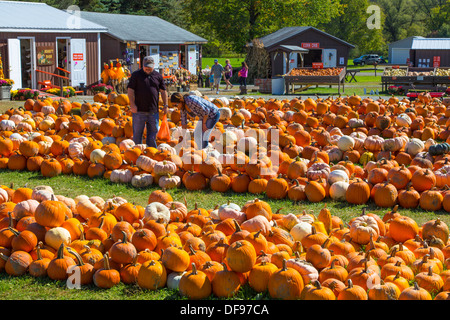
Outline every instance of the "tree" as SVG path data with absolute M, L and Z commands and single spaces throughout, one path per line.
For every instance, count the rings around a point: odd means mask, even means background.
M 385 48 L 385 43 L 382 29 L 368 29 L 367 20 L 370 16 L 370 13 L 367 13 L 367 9 L 370 5 L 369 0 L 342 0 L 341 3 L 344 7 L 342 14 L 333 18 L 329 23 L 319 25 L 325 31 L 356 46 L 354 51 L 356 56 L 362 53 L 376 52 L 381 54 Z M 383 16 L 381 16 L 380 26 L 383 26 Z
M 232 45 L 232 49 L 241 53 L 245 51 L 245 46 L 255 38 L 261 37 L 277 30 L 283 27 L 292 26 L 316 26 L 322 22 L 327 22 L 340 13 L 342 8 L 339 0 L 222 0 L 185 0 L 186 8 L 190 13 L 193 25 L 198 25 L 202 26 L 203 34 L 198 34 L 210 40 L 210 30 L 214 32 L 219 40 Z

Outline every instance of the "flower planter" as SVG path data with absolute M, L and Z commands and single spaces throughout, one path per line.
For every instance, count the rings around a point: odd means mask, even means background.
M 0 100 L 10 100 L 11 98 L 11 86 L 1 86 L 0 89 Z

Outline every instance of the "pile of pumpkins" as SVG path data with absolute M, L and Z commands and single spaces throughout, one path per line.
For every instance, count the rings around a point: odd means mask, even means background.
M 51 101 L 27 100 L 23 108 L 9 110 L 0 117 L 0 169 L 40 171 L 45 177 L 63 174 L 87 175 L 92 178 L 101 177 L 116 183 L 129 183 L 137 187 L 145 187 L 156 184 L 165 189 L 183 186 L 189 190 L 211 189 L 218 192 L 232 191 L 238 193 L 264 194 L 271 199 L 289 199 L 293 201 L 319 202 L 327 198 L 352 204 L 362 204 L 373 201 L 377 206 L 391 208 L 396 204 L 404 208 L 419 208 L 431 211 L 441 210 L 450 211 L 450 168 L 449 161 L 450 109 L 446 103 L 423 92 L 413 101 L 392 96 L 388 99 L 362 98 L 356 95 L 332 98 L 255 99 L 243 97 L 209 99 L 220 109 L 220 119 L 212 132 L 210 146 L 200 151 L 193 136 L 198 118 L 190 118 L 186 131 L 180 127 L 180 110 L 170 106 L 168 115 L 171 137 L 165 141 L 159 140 L 156 148 L 134 143 L 132 139 L 132 121 L 127 95 L 96 94 L 94 103 L 71 103 L 67 100 Z
M 0 271 L 14 277 L 25 275 L 44 277 L 57 281 L 66 281 L 68 285 L 91 286 L 108 289 L 120 284 L 137 285 L 143 290 L 171 289 L 190 299 L 202 299 L 213 296 L 220 298 L 232 298 L 245 286 L 274 299 L 331 300 L 450 300 L 450 247 L 448 226 L 438 219 L 428 221 L 420 226 L 412 219 L 393 209 L 380 216 L 363 210 L 345 223 L 325 206 L 318 212 L 287 213 L 273 212 L 269 204 L 257 198 L 242 204 L 228 202 L 214 208 L 205 208 L 174 200 L 168 192 L 160 190 L 151 191 L 146 206 L 136 205 L 121 197 L 102 198 L 98 196 L 79 195 L 73 198 L 56 194 L 50 186 L 24 187 L 15 188 L 1 185 L 0 193 Z

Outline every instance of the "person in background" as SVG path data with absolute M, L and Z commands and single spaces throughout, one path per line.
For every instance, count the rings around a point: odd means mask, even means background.
M 218 61 L 218 59 L 214 59 L 214 64 L 211 68 L 211 74 L 213 75 L 214 79 L 213 78 L 214 82 L 213 88 L 217 89 L 216 90 L 216 94 L 219 94 L 219 86 L 224 72 L 224 68 Z
M 225 90 L 228 90 L 229 85 L 230 87 L 231 90 L 233 86 L 230 81 L 232 74 L 233 69 L 230 63 L 230 60 L 228 59 L 226 59 L 225 64 L 226 62 L 224 70 L 225 80 L 226 86 Z
M 203 74 L 202 69 L 200 63 L 197 66 L 197 75 L 198 79 L 197 84 L 199 88 L 203 88 Z
M 242 63 L 242 67 L 238 74 L 239 76 L 239 82 L 240 86 L 241 94 L 246 94 L 246 88 L 247 84 L 246 82 L 248 75 L 248 67 L 244 60 Z
M 128 95 L 130 102 L 130 109 L 132 114 L 133 134 L 133 141 L 137 144 L 141 144 L 145 127 L 147 129 L 146 142 L 147 146 L 157 148 L 156 140 L 156 136 L 159 129 L 159 97 L 160 93 L 163 103 L 163 113 L 167 115 L 168 109 L 168 97 L 164 80 L 161 74 L 154 69 L 155 65 L 154 60 L 151 56 L 146 56 L 143 60 L 142 68 L 132 73 L 128 84 Z
M 220 113 L 218 107 L 211 102 L 199 96 L 187 94 L 183 95 L 177 92 L 171 95 L 170 100 L 172 105 L 179 108 L 181 125 L 183 129 L 187 129 L 187 116 L 189 115 L 193 118 L 198 117 L 199 119 L 196 127 L 194 131 L 194 138 L 198 148 L 205 149 L 208 145 L 211 132 L 220 118 Z

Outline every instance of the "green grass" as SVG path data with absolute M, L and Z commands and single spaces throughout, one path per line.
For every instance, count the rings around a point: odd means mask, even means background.
M 7 185 L 14 183 L 15 188 L 26 185 L 31 188 L 40 185 L 49 185 L 54 189 L 55 193 L 73 198 L 79 195 L 99 196 L 105 199 L 115 196 L 120 196 L 138 205 L 146 206 L 149 194 L 153 191 L 160 189 L 157 185 L 143 189 L 139 189 L 127 184 L 117 184 L 105 179 L 91 179 L 86 177 L 71 175 L 62 175 L 51 178 L 46 178 L 35 172 L 2 170 L 0 174 L 0 184 Z M 372 202 L 365 205 L 350 205 L 345 202 L 336 202 L 329 199 L 320 203 L 302 202 L 295 204 L 288 200 L 277 200 L 269 199 L 264 194 L 257 197 L 268 202 L 274 211 L 281 209 L 280 213 L 292 213 L 297 214 L 311 209 L 316 215 L 326 203 L 334 215 L 341 217 L 344 221 L 348 221 L 362 212 L 362 208 L 367 206 L 371 211 L 382 216 L 388 209 L 376 207 Z M 199 206 L 209 209 L 225 203 L 229 200 L 241 206 L 257 196 L 249 193 L 238 194 L 231 191 L 224 193 L 215 192 L 209 189 L 198 191 L 190 191 L 183 187 L 169 190 L 168 191 L 176 201 L 184 202 L 185 197 L 189 208 L 192 209 L 197 201 Z M 401 209 L 402 214 L 410 216 L 420 224 L 438 216 L 450 225 L 450 215 L 444 211 L 434 212 L 426 212 L 419 209 L 413 210 Z
M 93 285 L 85 286 L 80 290 L 67 290 L 65 282 L 61 281 L 56 282 L 48 278 L 36 279 L 28 275 L 17 277 L 12 277 L 4 273 L 0 273 L 0 300 L 32 300 L 36 299 L 45 300 L 178 300 L 185 299 L 177 292 L 166 288 L 155 291 L 144 290 L 136 285 L 126 285 L 122 283 L 108 290 L 101 290 Z M 105 199 L 114 196 L 120 196 L 135 204 L 146 206 L 148 197 L 151 192 L 160 188 L 154 186 L 143 189 L 137 189 L 129 185 L 116 184 L 104 179 L 93 179 L 77 176 L 59 176 L 51 178 L 44 178 L 39 173 L 3 170 L 0 174 L 0 184 L 7 185 L 14 183 L 15 188 L 26 185 L 32 188 L 39 185 L 49 185 L 54 189 L 55 193 L 73 198 L 79 195 L 100 196 Z M 280 209 L 280 213 L 292 213 L 297 214 L 304 211 L 317 214 L 326 204 L 333 214 L 339 216 L 347 223 L 352 217 L 360 215 L 363 207 L 368 207 L 367 211 L 375 213 L 381 216 L 390 209 L 376 207 L 372 202 L 365 205 L 350 205 L 345 202 L 337 202 L 329 200 L 318 203 L 303 202 L 295 204 L 288 200 L 272 200 L 261 194 L 258 198 L 268 202 L 274 211 Z M 208 209 L 231 201 L 241 206 L 257 196 L 248 193 L 240 194 L 229 192 L 223 194 L 209 190 L 199 191 L 189 191 L 184 188 L 167 190 L 177 202 L 186 200 L 190 211 L 197 202 L 200 207 Z M 450 225 L 450 217 L 445 211 L 433 212 L 426 212 L 420 209 L 412 210 L 400 209 L 401 214 L 412 217 L 419 225 L 429 220 L 438 218 Z M 268 299 L 267 293 L 259 295 L 246 284 L 234 299 Z M 212 295 L 209 299 L 215 299 Z
M 206 68 L 206 66 L 207 66 L 211 67 L 214 63 L 214 60 L 217 59 L 222 66 L 225 66 L 225 61 L 227 58 L 222 58 L 206 57 L 202 57 L 202 68 Z M 242 58 L 228 58 L 230 60 L 230 64 L 235 68 L 241 67 L 241 64 L 244 60 L 245 62 L 245 56 L 240 57 Z

